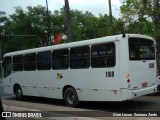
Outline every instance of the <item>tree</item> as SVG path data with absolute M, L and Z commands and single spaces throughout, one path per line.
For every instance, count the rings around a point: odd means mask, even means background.
M 112 11 L 111 0 L 108 0 L 109 4 L 109 13 L 110 23 L 112 26 Z
M 71 11 L 73 24 L 72 23 L 73 27 L 73 33 L 74 41 L 85 40 L 85 39 L 89 39 L 97 37 L 97 21 L 98 19 L 91 13 L 87 11 L 84 13 L 81 11 L 75 10 L 73 10 Z
M 160 8 L 159 3 L 160 5 L 159 0 L 153 0 L 153 19 L 154 27 L 155 35 L 154 33 L 157 44 L 157 59 L 158 57 L 157 62 L 158 74 L 160 74 L 160 32 L 159 34 L 160 30 L 160 21 L 159 23 L 160 15 Z
M 160 23 L 159 20 L 160 16 L 160 12 L 159 9 L 160 11 L 159 5 L 159 1 L 157 0 L 153 0 L 153 20 L 155 32 L 155 37 L 158 38 L 160 37 L 160 35 L 158 35 L 158 28 L 160 24 L 158 23 Z M 159 43 L 158 41 L 158 45 L 159 47 Z
M 126 25 L 126 32 L 133 33 L 145 34 L 148 35 L 153 36 L 154 34 L 152 21 L 153 16 L 152 15 L 153 11 L 152 9 L 153 7 L 149 0 L 131 0 L 133 1 L 129 0 L 125 0 L 123 3 L 123 5 L 119 8 L 121 9 L 122 17 L 123 20 Z
M 46 35 L 45 31 L 47 31 L 47 15 L 45 7 L 39 6 L 34 7 L 28 6 L 27 9 L 27 11 L 25 11 L 20 7 L 16 7 L 15 9 L 15 13 L 9 16 L 9 19 L 6 24 L 6 31 L 7 31 L 10 33 L 6 35 L 9 37 L 5 37 L 6 39 L 4 43 L 3 44 L 3 51 L 8 52 L 14 51 L 27 49 L 32 48 L 39 47 L 40 45 L 39 39 L 36 38 L 38 37 L 27 37 L 27 35 L 36 35 L 40 37 L 43 41 L 42 41 L 43 43 L 46 42 Z M 11 33 L 15 35 L 21 35 L 24 37 L 13 37 L 11 34 Z M 49 13 L 51 13 L 50 11 Z M 26 36 L 23 36 L 24 35 Z
M 121 19 L 117 19 L 113 17 L 112 18 L 112 24 L 110 24 L 110 15 L 109 17 L 106 13 L 105 15 L 100 14 L 98 20 L 97 24 L 98 26 L 99 33 L 99 37 L 111 35 L 120 34 L 121 33 L 124 26 L 122 20 Z
M 4 36 L 5 41 L 3 44 L 3 50 L 4 52 L 8 52 L 33 48 L 40 46 L 39 40 L 35 37 L 31 38 L 32 37 L 19 37 L 11 36 L 11 33 L 15 35 L 35 35 L 39 36 L 42 40 L 43 44 L 47 42 L 47 36 L 46 31 L 48 30 L 47 19 L 47 15 L 46 8 L 42 6 L 39 5 L 34 7 L 30 6 L 29 5 L 25 11 L 20 7 L 16 7 L 15 9 L 15 13 L 11 14 L 5 21 L 3 21 L 4 26 L 4 30 L 8 31 L 9 34 L 5 34 L 8 36 Z M 55 10 L 53 13 L 49 11 L 50 20 L 51 24 L 51 31 L 54 31 L 53 35 L 54 35 L 59 32 L 63 34 L 69 34 L 69 31 L 71 31 L 71 37 L 75 39 L 72 39 L 68 38 L 69 40 L 76 41 L 95 38 L 104 36 L 108 35 L 119 34 L 124 25 L 121 19 L 117 19 L 112 16 L 112 19 L 113 23 L 111 26 L 109 16 L 108 14 L 102 15 L 102 14 L 98 17 L 94 16 L 91 12 L 88 11 L 84 12 L 77 10 L 69 10 L 70 18 L 72 22 L 72 26 L 69 27 L 71 28 L 68 32 L 67 28 L 66 19 L 66 7 L 64 7 L 59 10 Z M 5 15 L 1 15 L 4 16 L 5 18 Z
M 72 38 L 73 40 L 72 35 L 72 31 L 71 18 L 70 11 L 69 4 L 68 0 L 64 0 L 65 2 L 65 7 L 66 17 L 67 31 L 67 37 L 69 42 L 72 42 Z
M 47 11 L 49 12 L 47 14 L 46 8 L 42 6 L 39 5 L 35 7 L 28 6 L 27 9 L 28 11 L 26 12 L 28 20 L 29 22 L 30 20 L 30 24 L 31 28 L 27 30 L 31 33 L 28 34 L 33 34 L 39 36 L 43 41 L 43 43 L 49 42 L 47 38 L 48 32 L 48 14 L 49 14 L 50 17 L 51 15 L 51 11 Z M 53 32 L 53 26 L 51 30 L 49 30 L 49 34 L 52 30 Z M 50 22 L 52 22 L 51 20 Z
M 5 12 L 1 11 L 0 12 L 0 61 L 2 61 L 2 57 L 3 53 L 2 49 L 3 45 L 2 47 L 3 39 L 5 41 L 4 37 L 3 36 L 3 35 L 5 31 L 3 30 L 7 29 L 6 24 L 8 20 L 8 19 Z
M 5 29 L 5 25 L 8 19 L 5 12 L 1 11 L 0 12 L 0 32 L 1 32 Z

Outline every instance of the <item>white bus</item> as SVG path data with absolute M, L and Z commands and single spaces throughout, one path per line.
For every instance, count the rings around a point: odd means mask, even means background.
M 64 99 L 67 106 L 75 107 L 79 101 L 123 101 L 131 99 L 140 96 L 153 93 L 157 91 L 156 74 L 156 66 L 155 43 L 154 39 L 150 37 L 142 35 L 136 34 L 125 34 L 121 35 L 109 36 L 106 37 L 64 44 L 44 47 L 8 53 L 4 55 L 4 81 L 3 79 L 4 87 L 4 93 L 15 94 L 17 99 L 21 99 L 23 95 L 29 96 L 48 97 L 46 98 Z

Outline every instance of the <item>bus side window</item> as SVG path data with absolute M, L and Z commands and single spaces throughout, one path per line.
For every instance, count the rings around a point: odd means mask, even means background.
M 115 48 L 115 44 L 113 43 L 106 43 L 102 44 L 92 45 L 91 50 L 91 64 L 92 68 L 97 68 L 110 67 L 114 67 L 116 63 L 115 64 L 116 59 Z
M 29 54 L 25 54 L 24 59 L 24 70 L 27 71 L 36 70 L 36 53 L 27 53 Z
M 13 71 L 23 71 L 23 55 L 15 55 L 17 56 L 13 56 Z
M 12 61 L 11 57 L 8 57 L 4 58 L 3 66 L 4 68 L 4 78 L 5 78 L 11 74 L 12 68 Z
M 37 55 L 37 69 L 40 70 L 50 70 L 51 68 L 51 51 L 47 51 L 43 52 L 39 52 Z
M 68 69 L 69 67 L 69 50 L 67 49 L 62 49 L 58 50 L 54 50 L 52 54 L 52 68 L 56 70 L 59 69 Z
M 79 47 L 71 48 L 70 53 L 70 68 L 73 69 L 89 68 L 90 64 L 90 50 L 89 46 L 83 46 Z

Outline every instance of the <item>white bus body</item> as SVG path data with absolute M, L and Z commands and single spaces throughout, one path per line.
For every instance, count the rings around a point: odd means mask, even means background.
M 20 51 L 16 52 L 8 53 L 4 55 L 4 62 L 5 76 L 3 81 L 5 93 L 15 94 L 18 98 L 20 93 L 22 95 L 43 97 L 61 99 L 65 99 L 66 104 L 69 106 L 75 107 L 78 101 L 123 101 L 131 99 L 140 96 L 153 93 L 157 91 L 156 74 L 155 42 L 152 38 L 147 36 L 136 34 L 127 34 L 125 35 L 120 35 L 110 36 L 89 40 L 58 45 Z M 37 54 L 45 51 L 51 51 L 51 65 L 52 67 L 47 70 L 38 70 L 37 67 L 40 66 L 41 67 L 37 61 L 35 70 L 31 70 L 27 71 L 22 68 L 13 68 L 13 63 L 18 66 L 26 66 L 16 62 L 14 56 L 22 55 L 24 57 L 26 54 L 35 53 L 36 55 L 36 59 L 40 59 Z M 106 56 L 107 61 L 110 65 L 106 67 L 100 64 L 102 57 L 97 58 L 98 54 L 100 56 Z M 81 64 L 78 62 L 83 60 L 88 59 L 88 65 L 82 67 L 77 67 L 73 63 Z M 64 60 L 58 59 L 58 54 L 68 53 L 59 51 L 54 53 L 53 52 L 57 50 L 63 50 L 68 49 L 69 53 L 63 55 Z M 85 51 L 83 55 L 76 52 L 76 48 L 80 48 L 83 52 L 89 48 L 89 54 L 85 53 Z M 63 65 L 64 69 L 60 67 L 60 70 L 58 67 L 62 61 L 67 65 Z M 79 61 L 76 61 L 77 59 L 73 56 L 81 56 L 85 57 L 83 58 L 78 57 Z M 65 57 L 69 57 L 68 62 Z M 23 62 L 26 60 L 23 57 Z M 12 70 L 14 69 L 18 69 L 17 71 Z M 84 56 L 89 56 L 88 58 Z

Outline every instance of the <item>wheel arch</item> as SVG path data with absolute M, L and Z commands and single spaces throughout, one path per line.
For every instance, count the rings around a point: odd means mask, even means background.
M 67 88 L 73 88 L 76 92 L 77 93 L 76 89 L 71 85 L 67 85 L 63 87 L 62 94 L 64 100 L 64 93 Z M 77 95 L 78 97 L 78 94 Z

